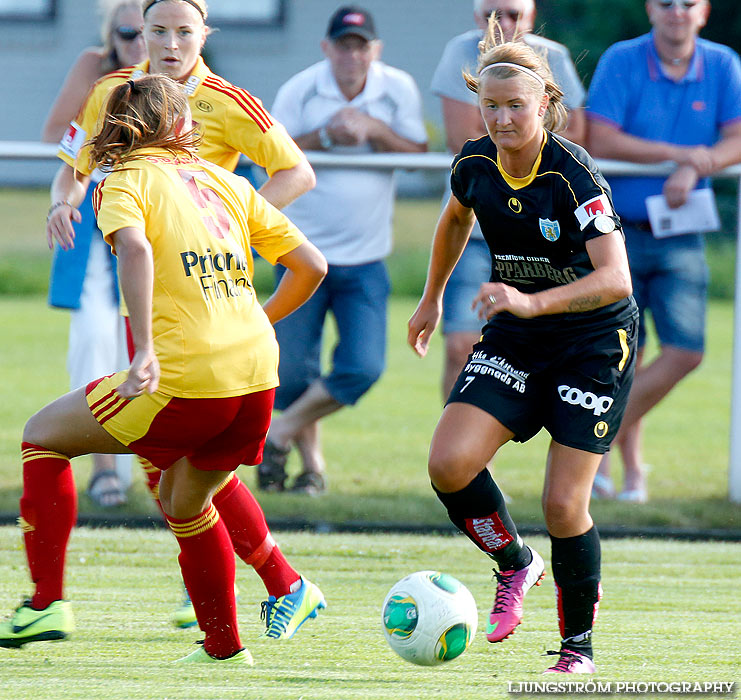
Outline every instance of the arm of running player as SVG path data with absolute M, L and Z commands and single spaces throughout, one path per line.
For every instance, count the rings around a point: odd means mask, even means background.
M 327 273 L 327 263 L 322 253 L 310 241 L 304 241 L 301 245 L 278 258 L 278 262 L 287 268 L 277 288 L 263 306 L 265 312 L 272 325 L 293 312 L 312 296 Z
M 525 294 L 510 286 L 502 283 L 483 283 L 472 307 L 479 305 L 479 318 L 489 318 L 503 311 L 507 311 L 518 317 L 525 318 L 561 313 L 575 313 L 589 311 L 618 301 L 632 294 L 632 284 L 624 242 L 620 232 L 614 231 L 587 241 L 586 248 L 594 270 L 582 278 L 570 283 L 531 294 Z
M 47 244 L 52 249 L 55 239 L 62 249 L 66 250 L 74 247 L 74 232 L 72 221 L 81 222 L 81 216 L 78 208 L 85 196 L 89 181 L 89 177 L 75 172 L 73 168 L 66 163 L 62 163 L 55 176 L 51 188 L 51 203 L 46 225 Z
M 445 287 L 452 271 L 458 261 L 469 238 L 475 219 L 473 210 L 463 206 L 455 196 L 451 195 L 439 219 L 434 236 L 425 289 L 418 305 L 408 324 L 408 344 L 421 358 L 426 355 L 431 337 L 438 324 L 442 314 L 442 300 Z
M 271 177 L 266 181 L 258 191 L 265 199 L 278 209 L 282 209 L 301 195 L 315 187 L 316 181 L 314 172 L 307 159 L 303 159 L 298 164 L 291 168 L 275 171 Z
M 113 233 L 113 244 L 118 260 L 118 271 L 122 293 L 129 313 L 130 325 L 135 351 L 126 381 L 118 387 L 117 391 L 123 398 L 133 398 L 146 392 L 153 393 L 158 387 L 160 375 L 160 367 L 154 351 L 152 332 L 152 294 L 154 274 L 152 248 L 141 228 L 125 227 Z

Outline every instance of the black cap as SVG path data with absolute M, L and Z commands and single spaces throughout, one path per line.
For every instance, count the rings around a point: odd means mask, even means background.
M 329 23 L 327 31 L 327 37 L 331 40 L 335 40 L 347 35 L 353 34 L 361 37 L 369 41 L 373 40 L 377 38 L 374 22 L 372 17 L 367 10 L 356 6 L 343 6 L 336 11 L 332 16 Z

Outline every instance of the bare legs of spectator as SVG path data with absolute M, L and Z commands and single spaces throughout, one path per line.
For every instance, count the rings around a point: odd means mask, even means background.
M 317 493 L 325 489 L 324 471 L 325 463 L 321 449 L 318 420 L 342 408 L 343 404 L 337 401 L 330 395 L 321 379 L 316 379 L 299 398 L 272 421 L 267 439 L 276 447 L 282 450 L 288 449 L 294 442 L 300 453 L 303 465 L 303 471 L 294 484 L 294 489 Z
M 93 468 L 87 490 L 88 495 L 99 507 L 113 507 L 121 505 L 127 502 L 126 494 L 116 469 L 116 456 L 108 454 L 92 454 Z
M 307 424 L 306 426 L 299 430 L 294 441 L 299 453 L 302 464 L 302 469 L 304 473 L 314 473 L 323 474 L 326 466 L 321 446 L 320 425 L 319 420 Z
M 641 418 L 664 398 L 678 382 L 699 366 L 703 357 L 703 353 L 686 350 L 670 346 L 662 346 L 661 351 L 655 360 L 645 367 L 642 363 L 643 350 L 639 354 L 639 362 L 623 421 L 615 441 L 620 449 L 623 458 L 625 474 L 623 494 L 633 494 L 644 497 L 624 500 L 645 501 L 646 488 L 641 446 Z M 609 455 L 604 456 L 598 474 L 609 479 L 610 475 L 610 466 Z

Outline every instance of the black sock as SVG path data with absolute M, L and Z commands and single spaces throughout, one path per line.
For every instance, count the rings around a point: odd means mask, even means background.
M 560 629 L 563 648 L 577 651 L 592 658 L 591 636 L 599 598 L 600 570 L 601 553 L 599 535 L 594 525 L 590 530 L 579 536 L 564 538 L 551 537 L 552 553 L 552 568 L 556 589 Z
M 442 493 L 433 486 L 434 491 L 447 510 L 450 520 L 484 552 L 496 561 L 500 571 L 519 570 L 530 564 L 532 557 L 530 550 L 522 544 L 514 524 L 507 510 L 503 495 L 490 475 L 489 470 L 485 468 L 464 488 L 454 493 Z

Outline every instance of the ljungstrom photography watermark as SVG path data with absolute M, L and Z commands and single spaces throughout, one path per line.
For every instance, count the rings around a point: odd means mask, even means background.
M 737 683 L 724 681 L 706 681 L 702 682 L 686 681 L 616 681 L 582 680 L 554 681 L 508 681 L 506 690 L 510 696 L 545 696 L 552 695 L 619 696 L 712 696 L 735 697 L 737 693 Z

